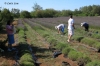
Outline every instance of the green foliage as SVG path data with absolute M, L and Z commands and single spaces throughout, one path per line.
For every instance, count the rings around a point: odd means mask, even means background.
M 62 50 L 63 50 L 63 49 L 68 47 L 68 44 L 63 43 L 59 42 L 56 46 L 57 49 Z
M 63 10 L 62 9 L 61 16 L 68 16 L 73 13 L 71 10 Z
M 35 2 L 33 7 L 32 7 L 34 11 L 37 11 L 42 10 L 42 7 L 36 3 Z
M 45 10 L 44 11 L 44 17 L 54 17 L 56 13 L 57 12 L 53 9 L 47 9 Z
M 20 62 L 24 62 L 25 61 L 30 62 L 34 62 L 32 58 L 32 55 L 28 53 L 24 53 L 26 54 L 22 55 L 21 59 L 20 57 Z
M 100 39 L 100 34 L 94 33 L 90 36 L 93 38 Z
M 100 60 L 98 61 L 97 59 L 96 61 L 92 61 L 92 62 L 86 64 L 86 66 L 100 66 Z
M 58 42 L 57 41 L 57 40 L 51 37 L 50 36 L 47 40 L 50 44 L 52 46 L 56 46 Z
M 68 56 L 71 60 L 76 61 L 77 60 L 79 56 L 79 52 L 75 51 L 74 49 L 74 51 L 72 50 L 68 53 Z
M 45 38 L 50 36 L 48 35 L 50 34 L 47 33 L 43 34 L 44 39 Z
M 20 17 L 23 18 L 31 18 L 30 12 L 26 11 L 22 11 L 20 14 Z
M 38 10 L 40 11 L 33 11 L 31 12 L 31 16 L 34 18 L 43 18 L 44 16 L 44 11 L 42 10 Z
M 96 26 L 90 25 L 91 29 L 98 29 L 99 31 L 100 27 L 100 26 Z
M 15 18 L 19 18 L 20 16 L 20 10 L 18 9 L 12 8 L 11 11 L 11 15 Z
M 71 50 L 75 50 L 73 49 L 69 46 L 70 47 L 65 46 L 67 47 L 63 48 L 62 52 L 66 57 L 68 55 Z
M 77 60 L 78 65 L 85 65 L 90 62 L 91 62 L 91 59 L 86 55 L 82 53 L 79 53 L 79 56 Z
M 76 41 L 80 42 L 84 37 L 82 36 L 75 36 L 72 38 Z
M 20 60 L 19 59 L 20 66 L 35 66 L 34 63 L 35 62 L 33 58 L 30 50 L 29 51 L 29 46 L 25 41 L 25 39 L 23 38 L 25 35 L 25 31 L 21 29 L 19 31 L 20 40 L 24 39 L 23 41 L 19 41 L 19 46 L 18 44 L 19 48 Z
M 80 11 L 81 11 L 83 15 L 84 13 L 84 16 L 96 16 L 100 15 L 100 5 L 93 5 L 91 6 L 92 5 L 88 6 L 80 7 Z
M 39 30 L 43 31 L 44 30 L 41 26 L 37 25 L 38 26 L 33 26 L 32 28 L 37 31 L 38 30 L 39 32 Z
M 98 42 L 94 44 L 93 47 L 97 48 L 96 49 L 100 50 L 100 42 Z
M 21 63 L 20 66 L 35 66 L 34 63 L 25 61 Z
M 0 26 L 1 30 L 3 26 L 4 25 L 9 21 L 13 21 L 13 17 L 8 9 L 3 9 L 0 13 Z
M 34 66 L 34 62 L 31 54 L 27 53 L 26 53 L 20 58 L 20 62 L 19 60 L 21 66 L 28 66 L 31 65 L 29 66 Z
M 92 45 L 94 44 L 98 41 L 95 40 L 94 42 L 94 39 L 86 37 L 84 37 L 81 41 L 82 43 L 87 44 L 90 46 L 94 46 Z

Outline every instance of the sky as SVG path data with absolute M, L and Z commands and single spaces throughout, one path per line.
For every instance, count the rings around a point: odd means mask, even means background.
M 0 0 L 0 9 L 1 9 L 5 8 L 10 9 L 14 8 L 22 10 L 26 10 L 30 12 L 33 11 L 33 8 L 32 8 L 34 5 L 36 3 L 41 6 L 44 10 L 47 9 L 51 8 L 55 10 L 72 10 L 72 11 L 76 9 L 80 9 L 78 8 L 91 5 L 100 5 L 100 0 Z M 10 3 L 12 4 L 9 4 Z

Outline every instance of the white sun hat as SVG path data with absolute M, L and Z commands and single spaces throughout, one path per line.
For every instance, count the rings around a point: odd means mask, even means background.
M 55 29 L 57 29 L 57 26 L 55 26 Z
M 83 26 L 83 23 L 81 23 L 81 26 Z

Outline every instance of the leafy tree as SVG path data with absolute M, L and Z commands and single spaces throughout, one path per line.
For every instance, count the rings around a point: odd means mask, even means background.
M 31 18 L 30 12 L 26 11 L 22 11 L 20 14 L 20 17 L 23 18 Z
M 34 12 L 35 11 L 43 10 L 41 6 L 36 3 L 35 3 L 33 7 L 32 6 Z
M 57 12 L 53 9 L 47 9 L 45 10 L 44 11 L 44 17 L 54 17 L 56 13 Z
M 93 5 L 91 6 L 92 5 L 88 6 L 80 7 L 79 11 L 83 12 L 80 14 L 83 14 L 85 16 L 100 16 L 100 5 Z
M 33 7 L 32 6 L 33 10 L 31 13 L 31 16 L 36 18 L 39 17 L 43 17 L 43 14 L 42 16 L 43 11 L 42 7 L 36 3 L 35 3 Z
M 19 18 L 20 16 L 20 10 L 18 9 L 12 8 L 11 11 L 12 16 L 15 18 Z
M 42 10 L 38 10 L 40 11 L 33 11 L 31 12 L 31 16 L 35 18 L 42 18 L 43 16 L 44 11 Z
M 62 12 L 62 16 L 68 16 L 73 13 L 71 10 L 62 10 L 61 14 Z
M 1 30 L 3 26 L 4 25 L 8 22 L 7 21 L 11 20 L 10 21 L 14 20 L 13 19 L 13 17 L 8 9 L 3 9 L 2 11 L 1 9 L 0 16 L 0 26 Z

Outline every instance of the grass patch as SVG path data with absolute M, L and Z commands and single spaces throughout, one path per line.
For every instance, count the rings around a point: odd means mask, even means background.
M 86 37 L 82 39 L 81 42 L 85 44 L 88 44 L 89 46 L 93 46 L 93 43 L 94 45 L 97 41 L 91 38 Z
M 57 49 L 62 51 L 63 49 L 68 47 L 70 45 L 63 43 L 59 42 L 56 46 Z
M 97 59 L 96 61 L 92 61 L 92 62 L 86 64 L 86 66 L 100 66 L 100 60 L 98 61 Z

